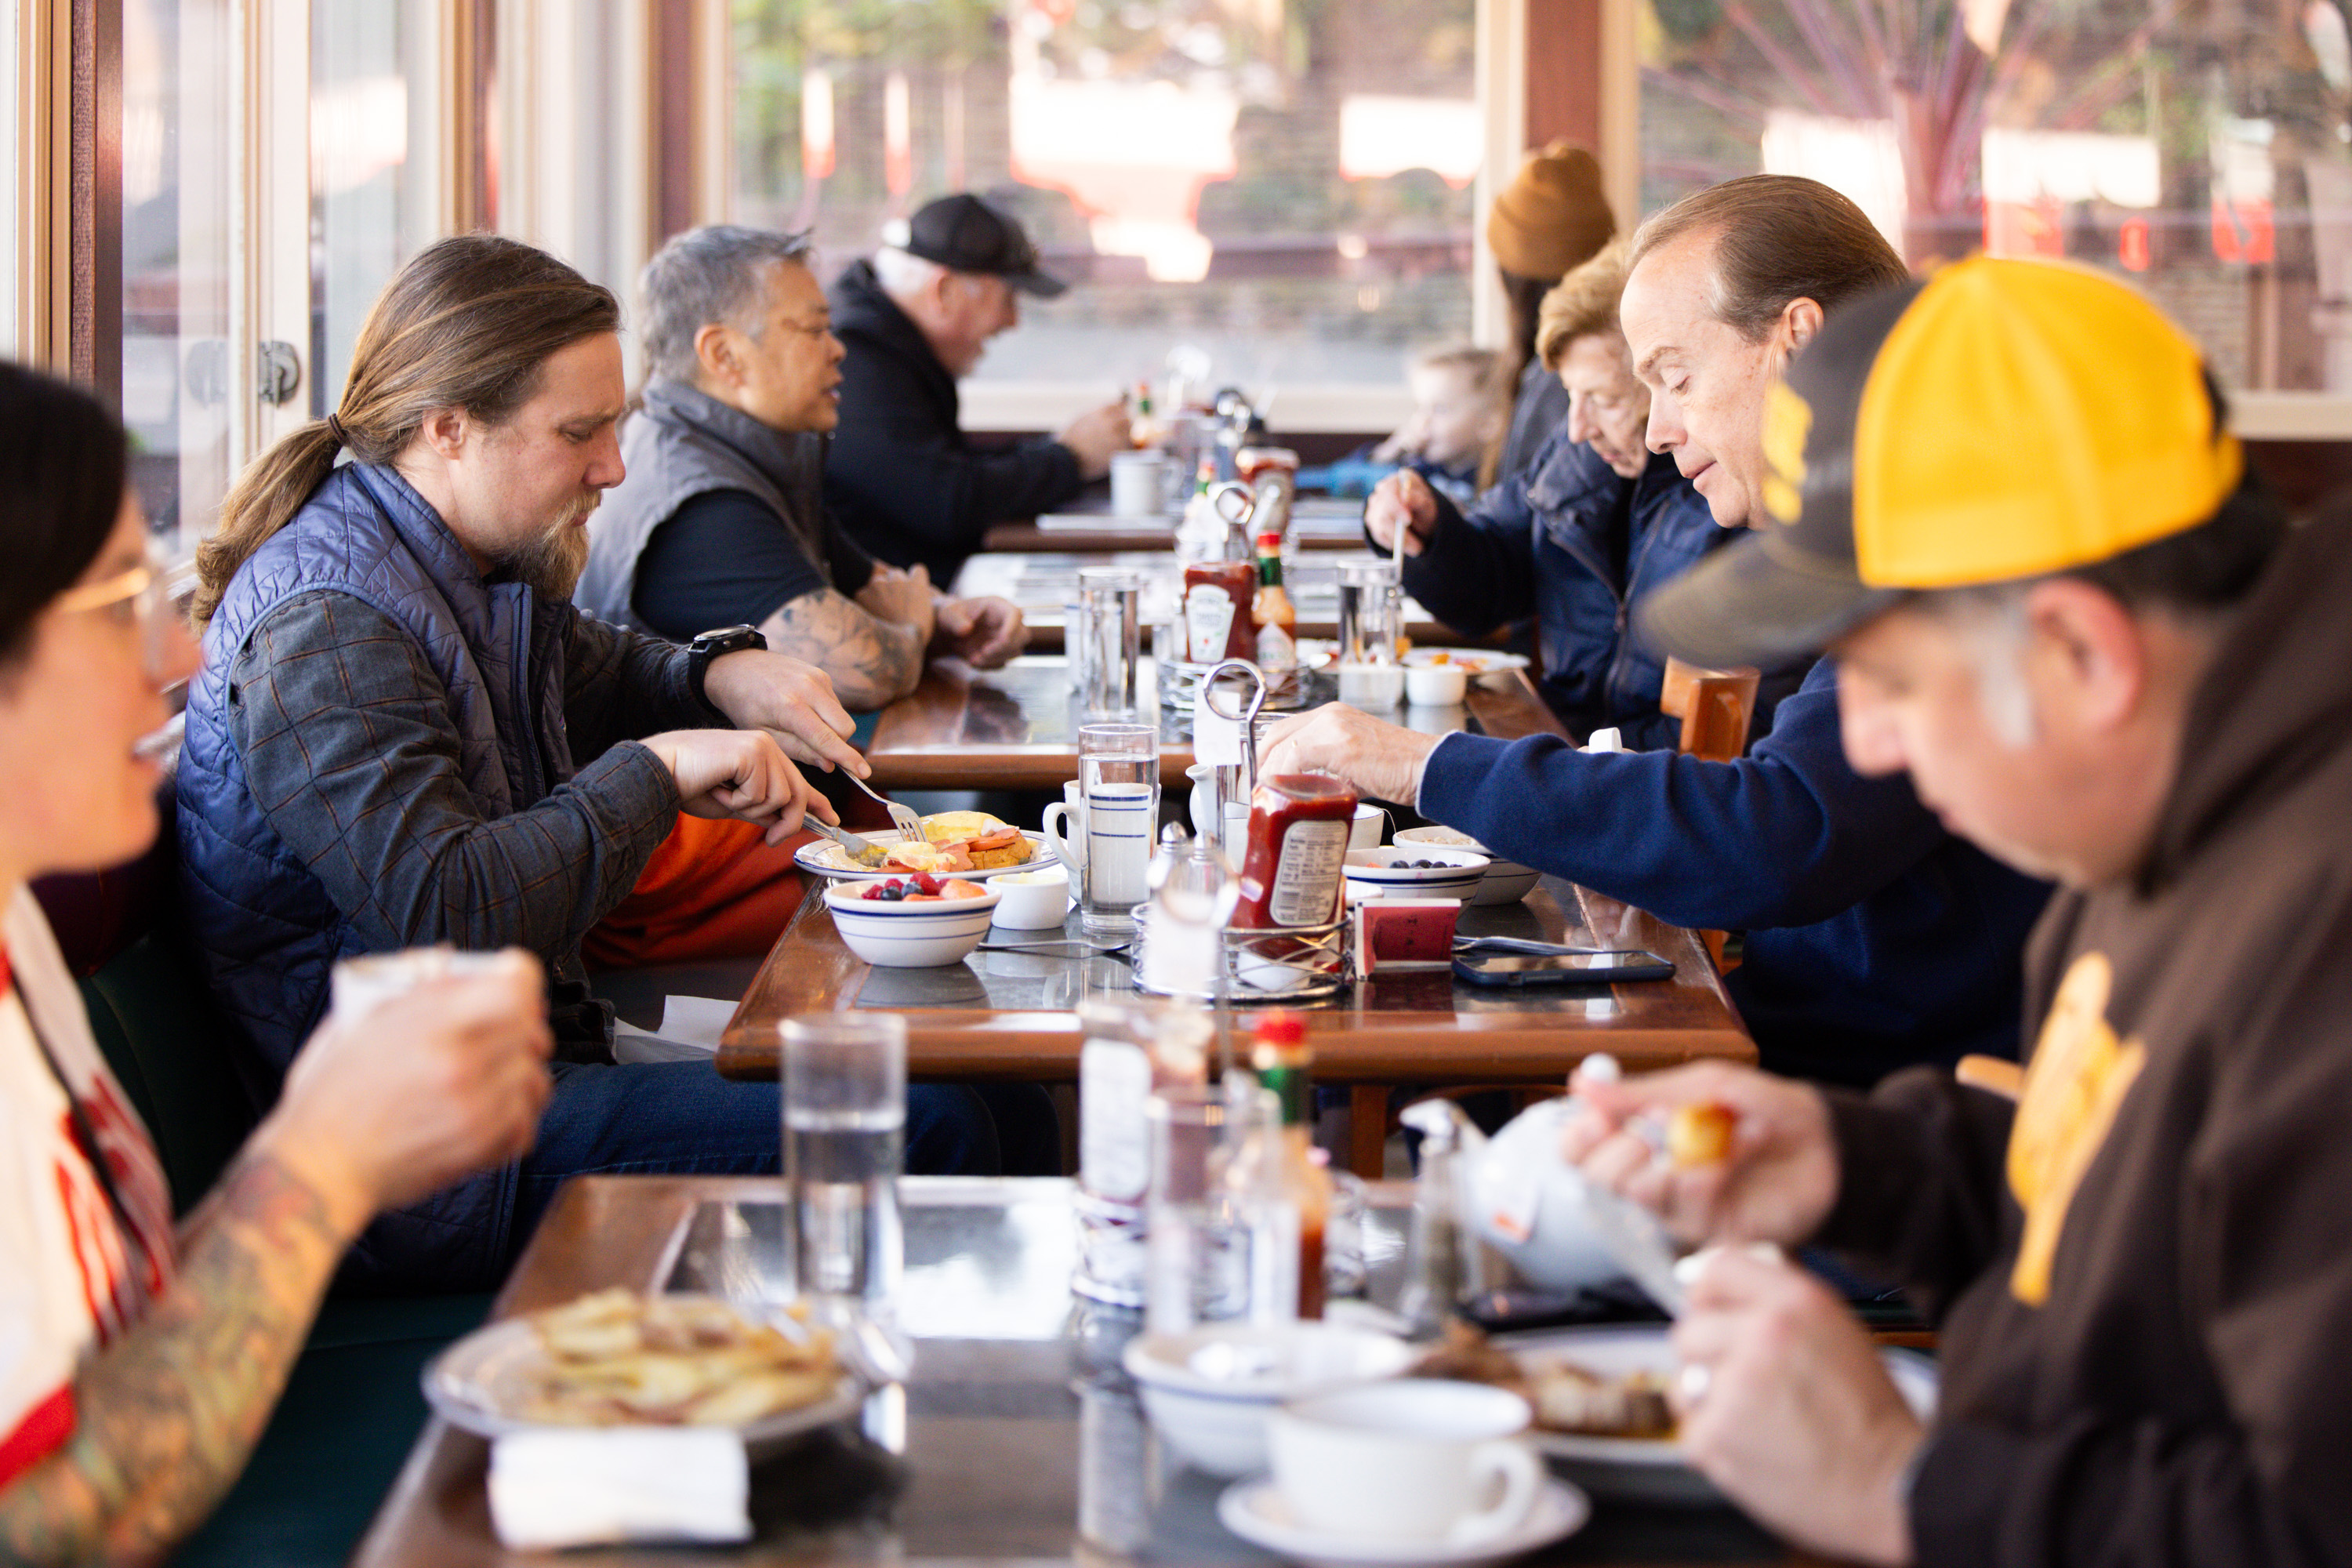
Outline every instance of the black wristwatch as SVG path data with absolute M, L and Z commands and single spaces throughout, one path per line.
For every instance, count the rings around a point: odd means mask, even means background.
M 768 647 L 764 635 L 748 624 L 738 625 L 702 632 L 689 642 L 689 683 L 694 696 L 708 710 L 725 720 L 727 716 L 711 702 L 706 691 L 706 675 L 711 661 L 727 655 L 749 649 L 763 650 Z

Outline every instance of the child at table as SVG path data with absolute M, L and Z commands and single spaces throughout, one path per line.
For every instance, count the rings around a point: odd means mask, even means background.
M 1416 405 L 1410 419 L 1384 441 L 1365 446 L 1329 465 L 1300 471 L 1298 487 L 1349 497 L 1366 496 L 1387 475 L 1407 467 L 1458 504 L 1467 505 L 1489 484 L 1507 423 L 1509 407 L 1504 359 L 1496 351 L 1463 344 L 1426 350 L 1410 363 L 1406 375 Z

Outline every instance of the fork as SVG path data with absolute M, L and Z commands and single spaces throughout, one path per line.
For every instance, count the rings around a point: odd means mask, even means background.
M 928 841 L 919 816 L 904 804 L 887 799 L 875 791 L 862 780 L 845 768 L 840 770 L 858 788 L 885 807 L 894 826 L 900 830 L 904 843 L 922 844 Z

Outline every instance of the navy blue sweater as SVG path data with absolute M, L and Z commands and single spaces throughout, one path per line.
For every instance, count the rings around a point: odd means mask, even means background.
M 1906 1064 L 1948 1064 L 1969 1051 L 2016 1057 L 2022 945 L 2050 891 L 1948 833 L 1918 801 L 1906 777 L 1862 778 L 1848 766 L 1842 746 L 1832 661 L 1822 659 L 1778 709 L 1771 730 L 1742 761 L 1711 763 L 1665 752 L 1585 754 L 1549 736 L 1507 742 L 1455 733 L 1430 756 L 1419 795 L 1422 815 L 1472 834 L 1497 854 L 1553 873 L 1688 927 L 1745 931 L 1745 959 L 1726 982 L 1769 1069 L 1796 1076 L 1864 1085 Z
M 1402 587 L 1446 626 L 1478 638 L 1510 622 L 1535 616 L 1541 695 L 1565 726 L 1578 736 L 1614 724 L 1631 749 L 1675 746 L 1681 721 L 1658 712 L 1664 662 L 1627 631 L 1631 605 L 1729 539 L 1668 456 L 1655 456 L 1639 479 L 1625 479 L 1561 424 L 1524 474 L 1493 487 L 1465 513 L 1441 493 L 1436 525 L 1423 552 L 1402 563 Z M 1759 687 L 1752 734 L 1769 730 L 1773 705 L 1797 686 L 1805 670 L 1799 667 L 1767 672 Z

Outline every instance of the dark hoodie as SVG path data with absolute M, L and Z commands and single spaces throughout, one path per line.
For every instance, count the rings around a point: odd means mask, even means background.
M 1077 497 L 1085 483 L 1076 455 L 1050 437 L 995 449 L 974 449 L 961 430 L 958 386 L 918 327 L 883 290 L 869 262 L 860 259 L 846 267 L 828 291 L 833 330 L 845 345 L 839 420 L 825 462 L 825 499 L 846 532 L 870 554 L 899 567 L 925 564 L 934 584 L 944 590 L 992 522 L 1034 517 Z
M 2027 1036 L 2039 1037 L 2019 1107 L 1921 1071 L 1833 1103 L 1844 1178 L 1838 1209 L 1822 1237 L 1904 1278 L 1942 1316 L 1943 1401 L 1910 1496 L 1921 1565 L 2352 1563 L 2352 526 L 2339 518 L 2296 531 L 2239 615 L 2192 700 L 2179 769 L 2145 860 L 2128 879 L 2054 898 L 2028 954 Z

